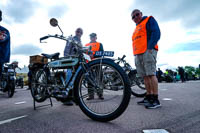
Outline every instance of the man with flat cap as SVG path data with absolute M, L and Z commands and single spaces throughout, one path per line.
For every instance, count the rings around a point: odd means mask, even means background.
M 84 46 L 91 46 L 91 49 L 92 53 L 90 54 L 92 59 L 96 58 L 99 56 L 95 56 L 95 52 L 98 51 L 104 51 L 102 43 L 96 41 L 97 39 L 97 34 L 95 33 L 91 33 L 90 36 L 90 41 L 91 39 L 90 43 L 89 43 Z
M 101 43 L 96 41 L 97 39 L 97 34 L 95 33 L 91 33 L 90 36 L 90 41 L 91 39 L 90 43 L 89 43 L 84 46 L 91 46 L 91 50 L 88 54 L 90 55 L 91 59 L 94 59 L 99 57 L 100 56 L 96 56 L 95 53 L 95 52 L 100 51 L 104 51 L 103 46 Z M 94 89 L 91 88 L 93 87 L 89 84 L 88 90 L 89 98 L 88 96 L 87 100 L 91 100 L 94 99 Z M 98 93 L 97 91 L 97 94 L 99 98 L 99 99 L 103 100 L 104 99 L 103 95 L 103 91 L 99 91 Z

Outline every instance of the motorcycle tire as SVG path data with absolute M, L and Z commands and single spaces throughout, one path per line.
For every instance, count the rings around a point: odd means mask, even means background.
M 24 83 L 22 83 L 21 86 L 22 89 L 24 87 Z
M 15 90 L 15 83 L 16 82 L 12 81 L 8 84 L 8 90 L 7 88 L 8 92 L 8 96 L 9 98 L 13 97 Z
M 97 95 L 99 98 L 97 99 L 89 100 L 90 91 L 88 94 L 88 88 L 86 87 L 81 87 L 85 85 L 84 84 L 83 82 L 88 80 L 86 74 L 81 70 L 77 76 L 74 86 L 74 96 L 81 110 L 90 118 L 97 121 L 104 122 L 110 121 L 115 119 L 121 115 L 126 109 L 129 103 L 131 94 L 130 87 L 130 83 L 128 79 L 128 77 L 121 67 L 112 60 L 111 59 L 107 59 L 103 58 L 105 59 L 97 59 L 92 61 L 88 63 L 90 70 L 90 75 L 93 75 L 93 81 L 98 84 L 103 86 L 101 89 L 101 87 L 95 89 L 94 92 L 96 91 Z M 98 94 L 98 93 L 102 89 L 102 94 Z M 118 79 L 112 76 L 114 76 L 114 72 Z M 91 87 L 91 82 L 87 84 Z M 113 87 L 118 87 L 118 89 L 113 89 Z M 116 82 L 117 86 L 113 86 Z M 121 86 L 120 87 L 119 81 L 121 82 Z M 103 97 L 99 97 L 101 96 L 103 95 Z M 82 94 L 85 93 L 87 94 Z
M 146 90 L 144 85 L 144 81 L 143 81 L 138 77 L 136 76 L 137 72 L 136 70 L 133 70 L 129 72 L 128 75 L 131 85 L 131 91 L 132 95 L 136 96 L 137 97 L 144 97 L 146 94 Z
M 39 103 L 42 102 L 44 102 L 47 98 L 46 92 L 46 88 L 45 88 L 44 84 L 47 84 L 47 76 L 46 72 L 42 69 L 37 69 L 39 70 L 35 70 L 32 75 L 32 80 L 30 86 L 30 88 L 31 94 L 34 100 Z

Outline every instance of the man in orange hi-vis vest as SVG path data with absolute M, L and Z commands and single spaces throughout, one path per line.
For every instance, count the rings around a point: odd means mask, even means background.
M 95 56 L 95 52 L 98 51 L 104 51 L 103 46 L 102 44 L 96 41 L 97 39 L 97 34 L 95 33 L 91 33 L 90 36 L 90 41 L 91 39 L 90 43 L 89 43 L 84 46 L 91 46 L 91 51 L 88 52 L 88 55 L 90 55 L 91 59 L 98 58 L 98 56 Z M 88 96 L 87 100 L 91 100 L 94 99 L 94 91 L 91 84 L 88 84 Z M 97 94 L 99 98 L 99 99 L 103 100 L 104 99 L 103 95 L 103 91 L 99 91 L 101 92 L 97 92 Z
M 161 105 L 158 99 L 158 82 L 156 76 L 156 67 L 158 47 L 157 43 L 160 38 L 160 30 L 156 20 L 151 16 L 147 17 L 148 16 L 142 16 L 142 12 L 140 10 L 136 9 L 134 10 L 133 10 L 131 14 L 132 20 L 136 23 L 136 27 L 134 33 L 133 31 L 132 39 L 133 53 L 135 57 L 135 63 L 138 75 L 144 78 L 145 88 L 147 89 L 147 93 L 144 99 L 143 100 L 138 102 L 139 105 L 145 105 L 146 108 L 151 109 L 161 107 Z
M 98 51 L 104 51 L 103 46 L 102 44 L 96 41 L 97 39 L 97 34 L 95 33 L 91 33 L 90 36 L 90 41 L 91 39 L 90 43 L 89 43 L 84 46 L 91 46 L 91 51 L 89 52 L 89 56 L 90 55 L 92 59 L 96 58 L 99 56 L 95 56 L 95 52 Z

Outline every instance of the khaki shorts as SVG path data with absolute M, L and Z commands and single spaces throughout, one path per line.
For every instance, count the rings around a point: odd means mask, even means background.
M 156 65 L 157 59 L 156 61 L 157 55 L 157 51 L 153 49 L 151 54 L 148 49 L 144 54 L 136 55 L 135 58 L 135 65 L 137 70 L 138 76 L 143 77 L 145 76 L 156 75 Z

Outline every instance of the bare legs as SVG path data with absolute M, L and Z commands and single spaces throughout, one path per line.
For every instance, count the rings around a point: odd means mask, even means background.
M 145 76 L 144 79 L 145 86 L 147 90 L 147 95 L 151 94 L 158 95 L 158 81 L 156 77 L 157 76 L 151 75 L 153 76 Z

